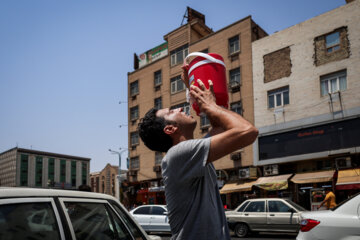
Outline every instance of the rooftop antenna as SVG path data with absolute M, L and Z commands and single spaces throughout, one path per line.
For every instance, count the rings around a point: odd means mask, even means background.
M 188 8 L 190 7 L 187 7 L 185 12 L 183 16 L 182 22 L 181 23 L 181 27 L 183 25 L 184 21 L 184 20 L 188 18 Z

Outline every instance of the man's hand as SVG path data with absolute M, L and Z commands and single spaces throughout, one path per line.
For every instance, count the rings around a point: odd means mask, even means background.
M 199 85 L 199 87 L 192 85 L 190 89 L 190 94 L 192 98 L 196 101 L 199 107 L 201 112 L 206 112 L 207 109 L 212 106 L 216 106 L 216 100 L 214 95 L 213 84 L 211 80 L 208 80 L 209 85 L 209 89 L 206 89 L 205 85 L 203 83 L 199 78 L 197 81 Z

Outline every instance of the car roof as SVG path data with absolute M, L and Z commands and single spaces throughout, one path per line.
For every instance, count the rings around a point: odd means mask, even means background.
M 286 199 L 278 198 L 256 198 L 252 199 L 248 199 L 244 201 L 248 201 L 263 200 L 284 200 Z
M 0 198 L 23 197 L 69 197 L 90 198 L 101 199 L 114 200 L 118 200 L 112 196 L 106 194 L 90 192 L 75 190 L 67 190 L 49 189 L 35 188 L 13 187 L 0 187 Z
M 147 206 L 145 207 L 154 206 L 166 207 L 166 205 L 152 204 L 145 204 L 147 205 L 142 205 L 138 206 L 138 208 L 143 207 Z

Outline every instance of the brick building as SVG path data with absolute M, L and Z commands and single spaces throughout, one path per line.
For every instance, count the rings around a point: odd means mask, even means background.
M 29 149 L 17 148 L 17 147 L 6 151 L 0 154 L 0 186 L 15 187 L 28 187 L 51 188 L 76 189 L 81 185 L 85 184 L 89 184 L 89 179 L 90 158 L 81 157 L 40 151 Z
M 102 170 L 98 172 L 94 172 L 90 173 L 90 183 L 91 191 L 101 193 L 107 194 L 115 197 L 119 200 L 121 194 L 121 201 L 126 207 L 129 207 L 129 202 L 127 194 L 122 194 L 122 190 L 128 186 L 127 182 L 126 177 L 127 170 L 121 170 L 121 188 L 119 187 L 119 183 L 118 176 L 119 178 L 118 166 L 115 166 L 108 163 Z
M 163 203 L 164 199 L 161 178 L 161 170 L 160 165 L 163 154 L 149 151 L 140 140 L 137 131 L 137 125 L 141 117 L 152 107 L 163 108 L 172 108 L 183 107 L 190 114 L 195 116 L 194 112 L 186 101 L 185 96 L 185 86 L 181 80 L 181 67 L 185 56 L 192 52 L 211 52 L 219 54 L 223 57 L 226 66 L 229 91 L 229 103 L 230 109 L 242 115 L 253 124 L 254 116 L 252 74 L 252 42 L 267 35 L 249 16 L 238 21 L 215 32 L 205 24 L 205 16 L 188 7 L 187 23 L 172 31 L 164 36 L 164 43 L 138 56 L 134 55 L 134 71 L 128 74 L 129 142 L 130 154 L 129 181 L 133 188 L 132 194 L 136 194 L 139 202 L 146 203 Z M 220 185 L 225 182 L 239 180 L 239 169 L 243 169 L 245 173 L 252 172 L 253 160 L 253 150 L 250 146 L 214 162 L 215 167 L 218 171 Z M 209 122 L 207 118 L 201 118 L 195 130 L 195 138 L 199 138 L 208 132 Z M 224 195 L 224 201 L 231 201 L 229 194 L 226 200 Z M 257 173 L 255 168 L 255 178 Z
M 277 174 L 277 180 L 290 183 L 280 191 L 275 188 L 263 193 L 268 196 L 277 196 L 288 197 L 299 202 L 306 202 L 305 206 L 309 208 L 310 188 L 332 187 L 340 200 L 348 194 L 342 190 L 360 189 L 360 178 L 356 176 L 356 168 L 360 167 L 360 80 L 360 27 L 358 23 L 360 19 L 360 1 L 356 0 L 333 10 L 254 42 L 252 46 L 255 125 L 259 128 L 259 136 L 257 141 L 254 145 L 254 164 L 262 170 L 264 177 L 262 182 L 272 184 L 274 177 L 269 177 Z M 354 174 L 351 183 L 344 178 L 348 175 Z

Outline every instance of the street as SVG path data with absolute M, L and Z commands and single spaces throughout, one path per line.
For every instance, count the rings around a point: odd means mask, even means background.
M 230 232 L 231 238 L 233 240 L 276 240 L 280 239 L 285 240 L 295 240 L 296 238 L 296 234 L 284 234 L 264 233 L 254 234 L 249 236 L 245 238 L 239 238 L 234 235 L 233 232 Z M 171 236 L 169 234 L 165 234 L 155 233 L 151 235 L 156 235 L 161 237 L 162 240 L 170 240 Z

